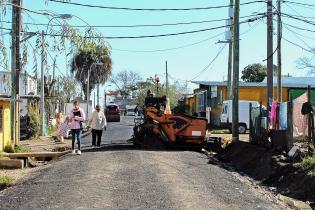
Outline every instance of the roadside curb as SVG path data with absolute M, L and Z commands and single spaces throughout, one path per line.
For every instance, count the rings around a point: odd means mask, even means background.
M 283 201 L 284 202 L 290 206 L 298 210 L 312 210 L 311 206 L 305 202 L 294 199 L 280 194 L 278 196 L 279 200 Z

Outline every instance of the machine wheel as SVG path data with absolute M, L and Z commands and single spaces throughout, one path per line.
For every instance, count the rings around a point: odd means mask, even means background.
M 244 124 L 240 124 L 238 128 L 239 134 L 243 134 L 246 133 L 246 125 Z

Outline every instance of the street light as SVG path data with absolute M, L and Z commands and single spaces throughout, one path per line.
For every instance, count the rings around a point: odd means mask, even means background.
M 87 100 L 87 104 L 86 117 L 88 120 L 89 108 L 90 94 L 89 95 L 90 83 L 90 73 L 92 69 L 93 66 L 98 66 L 96 65 L 101 66 L 105 64 L 101 63 L 98 63 L 94 62 L 96 63 L 92 63 L 88 71 L 87 84 L 87 94 L 86 92 Z
M 45 46 L 44 41 L 45 43 L 44 35 L 46 35 L 47 34 L 49 25 L 52 20 L 55 19 L 59 18 L 65 20 L 63 19 L 68 19 L 72 17 L 71 15 L 67 14 L 55 14 L 49 19 L 45 33 L 42 29 L 41 36 L 42 42 L 41 49 L 42 47 L 41 68 L 41 102 L 40 100 L 41 110 L 41 135 L 44 136 L 46 135 L 45 113 L 45 107 L 44 84 L 45 86 L 44 80 L 45 74 L 44 70 L 45 66 L 44 67 L 45 61 L 45 55 L 44 57 L 45 50 Z

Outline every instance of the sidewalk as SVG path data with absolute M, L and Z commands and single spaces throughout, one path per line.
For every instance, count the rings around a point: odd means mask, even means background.
M 53 137 L 46 136 L 42 136 L 38 138 L 40 139 L 34 140 L 26 140 L 20 141 L 20 145 L 25 148 L 28 149 L 29 152 L 61 152 L 69 150 L 71 150 L 72 139 L 64 139 L 64 141 L 63 143 L 55 142 L 53 138 Z M 82 138 L 90 134 L 90 132 L 87 132 L 82 135 Z

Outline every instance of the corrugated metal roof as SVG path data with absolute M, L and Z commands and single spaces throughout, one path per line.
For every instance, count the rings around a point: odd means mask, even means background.
M 315 88 L 315 77 L 282 77 L 282 85 L 283 87 L 298 88 L 305 88 L 309 85 L 310 85 Z M 209 81 L 193 81 L 193 83 L 201 85 L 214 86 L 227 86 L 227 82 Z M 265 78 L 262 82 L 258 83 L 254 82 L 239 82 L 239 86 L 244 87 L 244 86 L 257 87 L 265 87 L 267 84 L 267 79 Z M 277 84 L 277 79 L 275 76 L 274 81 L 274 86 L 278 85 Z

